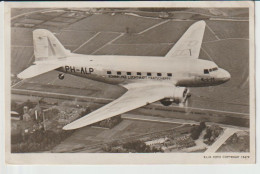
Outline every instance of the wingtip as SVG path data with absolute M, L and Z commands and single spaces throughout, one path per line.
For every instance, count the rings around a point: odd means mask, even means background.
M 201 20 L 197 22 L 194 24 L 205 25 L 206 25 L 206 22 L 203 20 Z
M 18 73 L 17 78 L 22 79 L 23 79 L 21 75 L 19 74 Z
M 50 33 L 50 31 L 46 29 L 37 29 L 33 30 L 33 33 Z
M 77 128 L 72 128 L 74 127 L 70 126 L 70 124 L 67 125 L 62 128 L 64 130 L 72 130 Z
M 18 78 L 23 80 L 28 78 L 30 77 L 25 76 L 23 72 L 19 73 L 17 76 Z
M 87 125 L 83 125 L 79 124 L 81 125 L 75 124 L 75 122 L 71 122 L 73 123 L 70 123 L 66 125 L 61 129 L 66 130 L 72 130 L 77 129 L 83 127 L 88 125 L 86 124 Z
M 205 24 L 207 23 L 203 20 L 199 20 L 199 21 L 194 22 L 194 24 Z
M 198 21 L 194 23 L 190 26 L 190 29 L 205 28 L 206 24 L 207 23 L 203 20 L 199 20 L 201 21 Z

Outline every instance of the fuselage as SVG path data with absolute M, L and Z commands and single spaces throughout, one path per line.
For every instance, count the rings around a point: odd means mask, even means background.
M 59 60 L 65 62 L 66 65 L 58 69 L 59 71 L 94 80 L 112 84 L 122 84 L 134 81 L 158 81 L 172 84 L 177 86 L 190 87 L 195 87 L 212 86 L 222 84 L 230 79 L 230 74 L 225 70 L 218 67 L 214 62 L 200 59 L 180 58 L 151 57 L 145 56 L 114 56 L 106 55 L 102 56 L 96 55 L 75 55 Z

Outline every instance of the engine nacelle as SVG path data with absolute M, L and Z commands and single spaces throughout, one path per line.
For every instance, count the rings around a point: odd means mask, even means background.
M 172 104 L 173 102 L 177 104 L 184 103 L 186 102 L 187 98 L 191 96 L 190 93 L 189 89 L 188 89 L 184 87 L 174 87 L 173 90 L 173 96 L 168 98 L 163 99 L 160 101 L 164 106 L 168 106 Z

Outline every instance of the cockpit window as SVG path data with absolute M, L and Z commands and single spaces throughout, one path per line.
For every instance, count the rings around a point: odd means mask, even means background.
M 209 70 L 208 69 L 204 69 L 204 74 L 209 74 Z
M 211 69 L 204 69 L 204 74 L 209 74 L 209 72 L 216 71 L 219 69 L 216 67 L 215 67 Z

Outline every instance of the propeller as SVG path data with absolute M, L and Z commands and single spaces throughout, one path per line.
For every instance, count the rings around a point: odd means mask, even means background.
M 185 109 L 185 114 L 188 115 L 191 113 L 192 109 L 192 101 L 193 101 L 191 97 L 188 97 L 185 103 L 185 107 L 184 105 Z
M 191 107 L 192 105 L 191 94 L 187 94 L 187 96 L 184 100 L 183 102 L 179 103 L 179 106 L 185 109 L 185 114 L 188 115 L 191 111 L 192 110 Z

